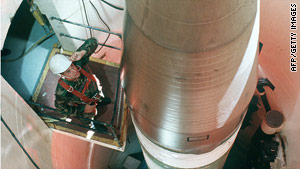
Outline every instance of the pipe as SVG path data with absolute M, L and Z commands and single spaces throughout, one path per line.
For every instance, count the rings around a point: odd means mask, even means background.
M 45 26 L 47 21 L 46 21 L 45 17 L 44 17 L 36 4 L 32 4 L 30 7 L 30 11 L 36 20 L 41 26 Z
M 37 106 L 41 108 L 43 108 L 54 111 L 55 112 L 60 113 L 57 110 L 57 109 L 51 107 L 38 103 L 31 101 L 26 102 L 31 105 Z M 103 122 L 95 120 L 92 120 L 88 118 L 81 117 L 82 119 L 87 120 L 96 124 L 98 124 L 103 125 L 107 127 L 111 127 L 113 125 L 111 124 L 110 124 Z M 63 121 L 67 123 L 68 123 L 72 124 L 69 122 L 56 117 L 49 115 L 47 113 L 37 112 L 40 113 L 41 116 L 52 118 L 59 121 Z
M 64 36 L 65 37 L 74 39 L 82 41 L 86 41 L 86 39 L 81 39 L 83 38 L 76 37 L 62 33 L 60 33 L 60 36 Z M 100 45 L 114 49 L 121 50 L 120 48 L 113 46 L 105 44 L 99 43 L 96 44 Z
M 49 20 L 56 20 L 58 21 L 67 23 L 75 25 L 82 27 L 91 29 L 107 33 L 115 35 L 121 38 L 122 40 L 122 34 L 109 31 L 94 27 L 87 25 L 85 25 L 77 23 L 63 19 L 61 19 L 53 16 L 49 18 L 51 19 Z
M 161 150 L 165 150 L 167 155 L 175 153 L 174 157 L 196 155 L 207 157 L 207 153 L 211 153 L 235 139 L 248 105 L 255 90 L 257 79 L 257 53 L 259 25 L 259 3 L 255 0 L 218 0 L 206 1 L 182 0 L 166 1 L 150 0 L 146 1 L 126 0 L 127 10 L 124 37 L 124 51 L 121 66 L 122 82 L 129 105 L 136 130 L 141 132 L 139 139 L 148 157 L 147 163 L 150 168 L 186 168 L 182 163 L 194 164 L 189 168 L 200 168 L 205 166 L 198 163 L 192 163 L 188 158 L 176 164 L 165 161 L 159 155 L 164 155 Z M 222 167 L 230 149 L 231 145 L 221 151 L 221 156 L 216 156 L 210 161 L 209 168 Z M 150 150 L 148 144 L 142 136 L 146 138 L 154 145 L 160 147 L 158 155 Z

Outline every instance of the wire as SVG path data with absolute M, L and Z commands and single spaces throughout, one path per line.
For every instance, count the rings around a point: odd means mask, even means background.
M 29 48 L 28 50 L 18 57 L 13 59 L 1 59 L 2 62 L 10 62 L 15 61 L 23 57 L 33 50 L 34 49 L 39 45 L 54 35 L 56 33 L 53 33 L 52 31 L 42 37 Z
M 1 115 L 1 120 L 4 125 L 10 133 L 11 135 L 15 140 L 26 155 L 30 160 L 34 166 L 38 169 L 39 169 L 38 165 L 37 165 L 28 153 L 20 142 L 19 140 L 12 131 L 2 117 Z
M 82 0 L 83 5 L 86 19 L 88 26 L 90 26 L 88 19 L 86 10 L 84 0 Z M 90 28 L 89 29 L 90 33 L 90 37 L 92 37 L 92 32 Z
M 124 8 L 118 7 L 104 0 L 101 0 L 101 1 L 114 8 L 120 10 L 124 10 Z
M 89 0 L 90 4 L 92 5 L 96 12 L 99 18 L 107 28 L 110 32 L 110 28 L 107 24 L 102 18 L 99 13 L 99 12 L 91 1 Z M 109 33 L 106 39 L 103 44 L 105 44 L 101 46 L 100 49 L 95 52 L 97 54 L 103 47 L 106 43 L 110 36 L 110 33 Z

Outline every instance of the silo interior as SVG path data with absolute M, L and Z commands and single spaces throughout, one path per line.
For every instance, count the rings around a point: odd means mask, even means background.
M 210 102 L 202 100 L 211 95 L 217 95 L 220 90 L 216 89 L 207 96 L 200 98 L 201 103 L 197 103 L 197 98 L 180 98 L 185 100 L 169 100 L 163 95 L 153 101 L 158 94 L 173 91 L 171 85 L 167 88 L 159 88 L 156 84 L 170 82 L 162 82 L 162 78 L 144 82 L 152 91 L 141 93 L 144 78 L 148 76 L 157 77 L 149 75 L 147 71 L 158 72 L 164 72 L 180 69 L 189 71 L 186 67 L 177 65 L 183 64 L 196 67 L 198 63 L 192 63 L 187 60 L 196 56 L 180 57 L 179 49 L 191 54 L 195 49 L 192 42 L 170 43 L 160 40 L 164 38 L 169 40 L 175 37 L 181 40 L 176 28 L 167 27 L 171 30 L 156 30 L 155 27 L 164 29 L 163 25 L 156 25 L 155 19 L 139 23 L 139 17 L 152 16 L 156 11 L 139 11 L 141 5 L 145 5 L 151 9 L 155 7 L 165 14 L 164 19 L 169 17 L 168 10 L 173 5 L 167 6 L 168 1 L 160 2 L 156 0 L 149 1 L 85 0 L 44 1 L 40 0 L 3 0 L 1 4 L 1 114 L 1 168 L 48 168 L 60 169 L 64 168 L 111 169 L 144 169 L 149 168 L 149 156 L 160 168 L 175 168 L 177 164 L 169 166 L 151 154 L 145 158 L 145 148 L 137 136 L 138 128 L 152 143 L 172 152 L 178 152 L 171 147 L 178 141 L 169 132 L 153 133 L 153 128 L 172 130 L 174 126 L 180 128 L 183 135 L 195 124 L 184 124 L 173 119 L 168 119 L 168 115 L 156 117 L 152 114 L 145 115 L 147 104 L 152 102 L 157 103 L 159 111 L 166 112 L 174 108 L 174 112 L 181 113 L 188 109 L 189 104 L 197 105 L 194 109 L 209 109 Z M 291 70 L 299 67 L 297 61 L 294 67 L 291 58 L 299 53 L 299 27 L 295 31 L 291 25 L 298 25 L 300 0 L 281 1 L 277 0 L 258 0 L 260 16 L 259 21 L 259 36 L 257 46 L 257 67 L 253 91 L 249 93 L 245 111 L 241 115 L 240 129 L 234 142 L 219 164 L 202 166 L 202 168 L 267 168 L 286 169 L 300 168 L 300 149 L 298 145 L 300 141 L 300 72 Z M 81 135 L 77 132 L 84 132 L 68 123 L 59 124 L 49 117 L 47 122 L 38 113 L 48 111 L 46 107 L 55 108 L 53 102 L 55 98 L 53 93 L 58 77 L 47 79 L 46 75 L 51 73 L 47 65 L 54 50 L 71 54 L 82 44 L 84 39 L 95 37 L 99 43 L 107 46 L 99 45 L 92 57 L 91 61 L 95 70 L 99 69 L 99 75 L 105 78 L 112 92 L 111 97 L 119 99 L 118 92 L 123 89 L 127 99 L 124 103 L 128 104 L 128 117 L 120 115 L 118 125 L 126 121 L 126 127 L 117 131 L 117 137 L 100 135 L 98 140 Z M 268 140 L 259 128 L 270 110 L 275 110 L 283 114 L 283 124 L 273 136 L 271 143 L 257 144 L 254 140 Z M 100 122 L 109 123 L 113 115 L 113 109 L 119 105 L 116 99 L 116 104 L 112 104 L 99 117 Z M 264 146 L 271 149 L 275 146 L 276 153 L 267 156 L 273 159 L 265 163 L 258 160 L 266 152 L 256 146 Z M 37 6 L 45 19 L 45 25 L 41 25 L 34 17 L 31 9 L 33 3 Z M 158 60 L 164 62 L 167 66 L 170 52 L 175 58 L 169 68 L 153 64 Z M 200 140 L 200 145 L 213 144 L 210 140 L 206 143 L 201 142 L 205 137 L 187 136 L 195 144 Z M 170 13 L 171 16 L 184 23 L 184 13 Z M 130 65 L 138 72 L 131 72 L 129 80 L 123 80 L 129 73 L 123 70 Z M 188 146 L 181 143 L 173 147 L 180 149 L 190 150 Z M 232 66 L 236 61 L 224 60 L 220 68 L 225 65 Z M 178 74 L 177 81 L 180 87 L 184 86 L 184 79 L 180 79 L 182 74 Z M 153 47 L 150 39 L 167 48 Z M 239 50 L 249 42 L 242 41 L 236 45 Z M 147 124 L 149 119 L 160 121 L 152 126 Z M 200 150 L 183 152 L 185 154 L 204 153 Z M 216 139 L 224 139 L 223 132 L 217 132 Z M 213 0 L 210 7 L 215 3 L 226 4 L 227 1 Z M 109 33 L 81 26 L 88 26 L 112 32 Z M 226 28 L 215 28 L 221 36 Z M 175 95 L 185 90 L 178 90 L 168 95 Z M 192 32 L 189 37 L 195 40 L 193 36 L 200 35 Z M 141 68 L 142 62 L 152 64 Z M 135 57 L 147 51 L 149 55 Z M 221 76 L 215 84 L 224 82 Z M 199 125 L 198 131 L 210 126 L 203 126 Z M 236 0 L 237 4 L 246 2 L 242 0 Z M 63 130 L 58 126 L 69 126 Z M 199 65 L 210 61 L 205 59 Z M 221 11 L 215 8 L 216 15 Z M 222 116 L 221 120 L 231 118 Z M 129 15 L 135 15 L 131 21 Z M 170 32 L 160 36 L 161 32 Z M 133 123 L 139 123 L 136 129 Z M 165 141 L 160 138 L 172 138 Z M 143 116 L 150 116 L 144 121 Z M 188 78 L 189 73 L 182 75 Z M 201 36 L 208 37 L 204 32 Z M 165 58 L 160 60 L 160 54 Z M 192 168 L 192 167 L 176 167 L 178 168 Z M 66 23 L 69 21 L 79 24 Z M 206 63 L 211 66 L 215 63 Z M 33 106 L 32 102 L 39 103 Z M 183 2 L 182 8 L 186 7 Z M 294 47 L 297 52 L 293 52 Z M 115 141 L 119 139 L 123 142 Z M 246 1 L 250 3 L 255 1 Z

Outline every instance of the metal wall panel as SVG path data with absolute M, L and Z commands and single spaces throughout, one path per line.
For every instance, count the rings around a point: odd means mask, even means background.
M 1 113 L 2 119 L 7 125 L 12 132 L 39 168 L 48 169 L 52 168 L 51 146 L 52 138 L 52 132 L 36 114 L 31 108 L 11 87 L 1 76 Z M 1 168 L 5 169 L 26 168 L 35 168 L 32 162 L 28 158 L 25 154 L 12 136 L 8 129 L 3 125 L 4 123 L 2 121 L 1 128 L 1 142 Z

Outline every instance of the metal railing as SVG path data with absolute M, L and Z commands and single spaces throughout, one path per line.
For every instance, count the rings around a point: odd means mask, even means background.
M 51 19 L 49 20 L 56 20 L 58 21 L 67 23 L 75 25 L 82 27 L 91 29 L 107 33 L 115 35 L 121 38 L 122 40 L 122 34 L 106 30 L 103 29 L 90 26 L 81 24 L 74 22 L 63 19 L 61 19 L 53 16 L 49 18 Z
M 60 33 L 60 36 L 64 36 L 65 37 L 74 39 L 84 41 L 85 41 L 87 40 L 82 38 L 76 37 L 62 33 Z M 121 50 L 120 48 L 113 46 L 100 43 L 96 43 L 99 45 L 100 45 L 114 49 Z
M 47 123 L 53 123 L 57 121 L 60 121 L 65 123 L 83 128 L 94 131 L 95 132 L 108 135 L 114 137 L 114 141 L 115 139 L 118 143 L 120 147 L 122 146 L 119 138 L 116 133 L 116 128 L 112 126 L 114 125 L 112 123 L 108 123 L 102 122 L 96 120 L 92 120 L 88 118 L 87 118 L 80 117 L 80 119 L 87 120 L 90 122 L 94 122 L 92 123 L 102 125 L 104 126 L 111 130 L 111 132 L 104 131 L 103 129 L 91 128 L 81 124 L 67 121 L 64 119 L 59 118 L 48 114 L 47 113 L 37 112 L 36 110 L 36 112 L 40 117 L 44 117 L 49 118 L 55 120 Z M 55 112 L 59 112 L 57 110 L 51 107 L 38 103 L 30 101 L 28 101 L 28 104 L 38 106 L 38 107 L 47 109 L 51 110 Z M 112 119 L 116 118 L 114 114 L 117 112 L 114 112 Z

